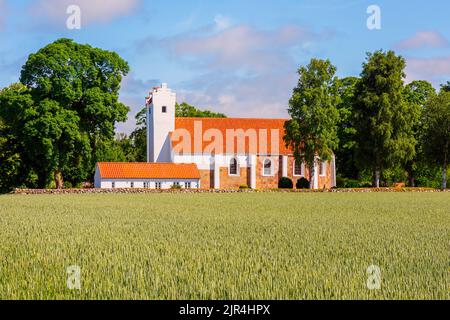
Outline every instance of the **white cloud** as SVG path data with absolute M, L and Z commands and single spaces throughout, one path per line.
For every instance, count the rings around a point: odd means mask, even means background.
M 35 15 L 42 15 L 54 21 L 65 21 L 68 16 L 66 12 L 68 5 L 77 5 L 81 8 L 82 24 L 101 23 L 106 23 L 117 17 L 127 15 L 137 8 L 140 0 L 59 0 L 39 0 L 31 5 L 30 10 Z
M 328 32 L 318 33 L 297 25 L 285 25 L 270 29 L 263 29 L 243 24 L 235 25 L 222 16 L 216 16 L 213 23 L 188 32 L 161 39 L 150 37 L 138 43 L 140 52 L 147 50 L 164 49 L 171 63 L 176 63 L 192 75 L 190 80 L 169 84 L 177 93 L 178 102 L 185 101 L 200 108 L 223 113 L 231 117 L 284 118 L 288 116 L 287 112 L 288 102 L 297 81 L 297 71 L 299 64 L 308 62 L 311 50 L 314 50 L 318 43 L 328 39 L 333 35 Z
M 413 37 L 404 40 L 397 43 L 395 47 L 398 49 L 405 50 L 422 48 L 429 47 L 433 48 L 437 48 L 448 47 L 449 43 L 442 35 L 437 32 L 431 31 L 418 31 Z
M 206 67 L 209 69 L 226 69 L 233 68 L 244 69 L 255 72 L 260 72 L 271 69 L 283 67 L 293 59 L 288 56 L 289 49 L 300 46 L 307 46 L 310 41 L 316 40 L 320 36 L 300 27 L 292 25 L 285 26 L 275 30 L 261 30 L 245 25 L 237 25 L 217 32 L 185 34 L 162 40 L 163 45 L 176 57 L 185 59 L 198 67 Z
M 217 30 L 221 30 L 226 29 L 231 26 L 231 21 L 228 17 L 221 15 L 216 15 L 214 19 L 214 20 Z
M 413 80 L 427 80 L 431 82 L 437 86 L 438 84 L 443 82 L 450 77 L 450 56 L 445 57 L 431 58 L 407 58 L 407 65 L 406 72 L 407 76 L 406 81 L 409 82 Z

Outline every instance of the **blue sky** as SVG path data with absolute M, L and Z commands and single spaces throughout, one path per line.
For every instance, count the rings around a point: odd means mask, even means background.
M 132 108 L 128 122 L 118 125 L 117 131 L 130 132 L 134 127 L 134 114 L 142 107 L 145 96 L 151 87 L 165 81 L 178 92 L 178 102 L 185 101 L 203 108 L 225 113 L 230 116 L 257 117 L 286 117 L 287 102 L 296 83 L 296 71 L 299 66 L 307 63 L 312 57 L 329 58 L 338 69 L 338 76 L 359 75 L 366 52 L 382 49 L 393 49 L 406 58 L 408 64 L 406 81 L 421 79 L 430 80 L 436 87 L 450 79 L 450 2 L 446 0 L 421 1 L 417 0 L 276 0 L 224 0 L 156 1 L 134 0 L 0 0 L 0 88 L 18 80 L 20 69 L 29 54 L 61 37 L 71 38 L 78 42 L 118 52 L 130 64 L 131 72 L 122 83 L 121 100 Z M 66 9 L 69 4 L 79 5 L 82 14 L 80 30 L 68 30 Z M 381 30 L 369 30 L 366 26 L 368 5 L 379 5 L 381 12 Z

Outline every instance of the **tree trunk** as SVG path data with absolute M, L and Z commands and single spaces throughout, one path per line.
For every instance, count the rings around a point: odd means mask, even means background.
M 408 186 L 411 187 L 415 187 L 415 180 L 412 172 L 410 171 L 408 171 Z
M 411 163 L 409 163 L 407 167 L 408 181 L 408 186 L 411 187 L 415 187 L 415 182 L 413 168 L 413 164 Z
M 56 189 L 62 189 L 63 187 L 63 179 L 62 172 L 58 169 L 57 169 L 54 174 L 54 178 L 56 187 Z
M 309 174 L 310 180 L 309 178 L 310 186 L 309 184 L 310 189 L 314 189 L 315 170 L 315 164 L 313 161 L 313 164 L 309 166 Z
M 447 186 L 447 164 L 444 164 L 442 174 L 442 189 L 445 190 L 446 190 Z
M 375 169 L 374 174 L 374 187 L 379 188 L 380 186 L 380 169 L 376 168 L 378 169 Z

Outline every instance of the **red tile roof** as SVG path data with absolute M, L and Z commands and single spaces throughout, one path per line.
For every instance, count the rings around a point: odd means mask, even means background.
M 200 179 L 200 174 L 196 164 L 186 164 L 164 163 L 124 163 L 100 162 L 98 165 L 101 178 L 106 179 Z
M 201 123 L 202 131 L 202 135 L 209 129 L 216 129 L 221 132 L 223 139 L 223 151 L 218 153 L 227 153 L 227 144 L 226 133 L 227 129 L 241 129 L 245 131 L 252 129 L 256 131 L 257 146 L 249 146 L 249 138 L 246 138 L 244 150 L 238 150 L 237 138 L 234 139 L 234 151 L 231 153 L 252 153 L 256 150 L 258 154 L 281 154 L 285 155 L 292 154 L 292 151 L 286 147 L 283 138 L 285 133 L 284 124 L 288 119 L 241 118 L 175 118 L 175 133 L 171 133 L 171 137 L 175 151 L 180 153 L 176 146 L 180 143 L 180 148 L 184 139 L 177 137 L 176 133 L 178 129 L 184 129 L 188 131 L 191 137 L 191 152 L 181 152 L 182 153 L 199 153 L 196 147 L 195 136 L 194 131 L 195 123 Z M 201 147 L 203 152 L 209 152 L 206 147 L 213 142 L 203 140 Z M 260 140 L 260 132 L 265 129 L 267 132 L 267 139 Z M 276 130 L 273 136 L 274 140 L 272 144 L 272 130 Z M 274 152 L 270 152 L 272 147 L 274 147 Z

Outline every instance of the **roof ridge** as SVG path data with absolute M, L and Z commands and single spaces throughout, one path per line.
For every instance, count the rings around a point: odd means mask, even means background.
M 290 119 L 284 118 L 253 118 L 233 117 L 229 117 L 225 118 L 217 117 L 175 117 L 175 119 L 188 119 L 215 120 L 272 120 L 283 121 L 287 121 Z

